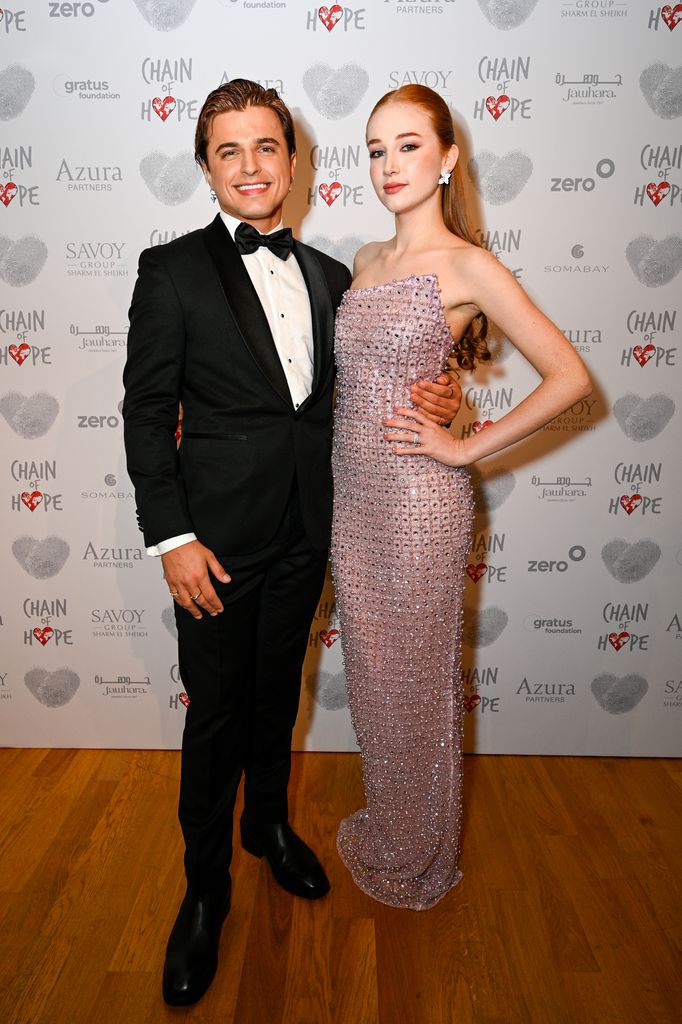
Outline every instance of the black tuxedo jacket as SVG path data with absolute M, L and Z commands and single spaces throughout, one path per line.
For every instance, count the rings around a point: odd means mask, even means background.
M 233 240 L 218 215 L 209 226 L 142 253 L 131 306 L 123 410 L 128 471 L 134 484 L 140 525 L 147 546 L 190 531 L 219 556 L 257 551 L 271 540 L 280 522 L 296 475 L 304 524 L 311 544 L 321 550 L 329 544 L 332 492 L 330 457 L 334 371 L 333 344 L 334 313 L 351 278 L 347 267 L 297 240 L 293 249 L 306 283 L 311 303 L 314 347 L 314 373 L 311 395 L 295 410 L 265 314 Z M 183 406 L 183 438 L 178 451 L 175 439 L 179 400 Z

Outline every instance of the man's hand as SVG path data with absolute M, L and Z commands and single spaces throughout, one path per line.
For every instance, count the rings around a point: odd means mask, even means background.
M 421 381 L 412 385 L 410 389 L 410 396 L 411 400 L 429 420 L 439 425 L 449 425 L 459 411 L 462 395 L 461 388 L 453 373 L 442 373 L 435 382 L 427 381 Z
M 202 611 L 214 616 L 223 611 L 223 606 L 210 580 L 208 569 L 220 582 L 231 583 L 231 578 L 218 561 L 212 551 L 198 541 L 194 540 L 180 546 L 161 556 L 166 581 L 170 592 L 176 603 L 187 610 L 197 619 L 202 618 Z

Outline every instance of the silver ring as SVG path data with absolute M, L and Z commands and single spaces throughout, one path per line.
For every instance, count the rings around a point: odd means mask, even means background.
M 170 596 L 174 598 L 178 596 L 179 596 L 179 592 L 177 592 L 169 591 Z
M 415 445 L 420 445 L 420 440 L 418 432 L 414 432 L 413 443 Z
M 191 599 L 192 601 L 196 601 L 201 595 L 202 597 L 202 593 L 200 590 L 197 594 L 197 595 L 192 596 Z

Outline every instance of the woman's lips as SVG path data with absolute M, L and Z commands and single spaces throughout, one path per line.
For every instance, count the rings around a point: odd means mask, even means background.
M 388 194 L 392 194 L 396 193 L 405 187 L 405 183 L 387 183 L 383 188 L 384 192 Z

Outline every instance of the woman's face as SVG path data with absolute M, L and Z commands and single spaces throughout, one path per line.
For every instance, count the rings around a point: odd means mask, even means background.
M 443 168 L 453 169 L 457 156 L 457 147 L 453 145 L 448 152 L 444 153 L 427 112 L 421 107 L 412 103 L 397 101 L 387 103 L 372 116 L 367 127 L 367 142 L 370 161 L 370 177 L 378 197 L 385 207 L 395 214 L 408 211 L 433 197 L 439 190 L 438 179 Z

